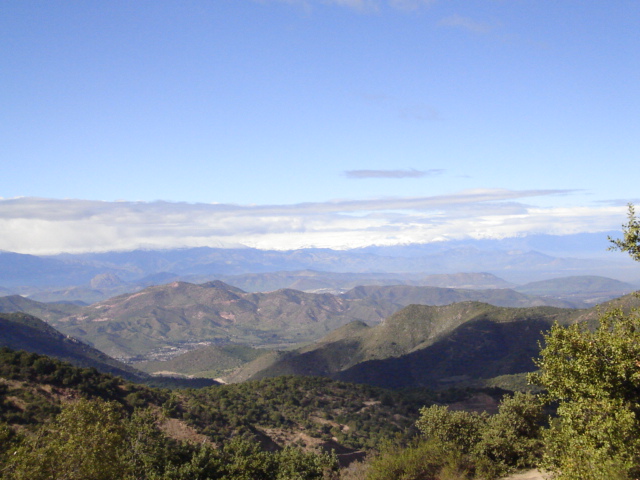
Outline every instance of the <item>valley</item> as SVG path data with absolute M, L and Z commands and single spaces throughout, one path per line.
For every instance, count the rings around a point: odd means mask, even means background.
M 122 411 L 164 412 L 144 427 L 154 445 L 173 445 L 186 458 L 197 453 L 232 464 L 234 458 L 263 465 L 267 454 L 272 468 L 291 468 L 285 455 L 296 455 L 298 468 L 348 480 L 359 478 L 357 471 L 387 454 L 385 448 L 401 448 L 404 456 L 421 437 L 417 428 L 428 409 L 446 408 L 447 415 L 483 415 L 474 420 L 487 427 L 498 418 L 508 392 L 540 392 L 540 387 L 528 383 L 528 375 L 537 371 L 540 348 L 554 329 L 582 325 L 595 328 L 603 311 L 619 308 L 628 313 L 640 306 L 632 284 L 596 275 L 577 275 L 517 284 L 488 273 L 358 273 L 299 270 L 227 275 L 180 275 L 157 273 L 137 281 L 124 281 L 114 273 L 97 273 L 87 285 L 68 285 L 63 291 L 39 286 L 6 287 L 0 304 L 0 392 L 0 429 L 4 421 L 10 432 L 47 428 L 47 420 L 75 408 L 94 408 L 102 402 L 115 402 Z M 128 413 L 121 413 L 121 422 L 140 422 Z M 495 472 L 513 472 L 513 465 L 501 465 Z M 29 296 L 12 292 L 35 289 Z M 391 438 L 403 447 L 388 447 Z M 37 298 L 57 299 L 47 303 Z M 241 448 L 240 458 L 232 448 Z
M 258 281 L 298 282 L 313 279 L 341 278 L 350 283 L 362 278 L 376 279 L 380 284 L 358 285 L 341 293 L 316 293 L 288 288 L 252 293 L 218 280 L 197 284 L 181 281 L 155 285 L 87 305 L 65 302 L 46 303 L 16 295 L 0 297 L 0 312 L 21 312 L 40 318 L 70 338 L 75 338 L 124 363 L 150 374 L 209 378 L 231 383 L 287 375 L 323 376 L 334 379 L 389 388 L 514 385 L 522 383 L 523 374 L 534 369 L 532 361 L 542 336 L 555 322 L 566 326 L 596 314 L 585 298 L 607 298 L 632 289 L 632 285 L 598 276 L 569 277 L 515 286 L 491 274 L 444 274 L 421 276 L 423 282 L 464 285 L 468 288 L 385 283 L 399 280 L 397 275 L 338 274 L 302 271 L 246 275 L 240 278 L 256 287 Z M 119 284 L 113 277 L 102 276 L 99 283 Z M 620 297 L 631 304 L 633 297 Z

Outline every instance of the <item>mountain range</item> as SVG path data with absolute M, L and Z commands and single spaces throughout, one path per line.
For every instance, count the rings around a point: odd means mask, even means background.
M 228 381 L 241 381 L 284 375 L 324 376 L 334 379 L 389 388 L 423 387 L 440 388 L 455 385 L 482 385 L 493 379 L 532 371 L 536 368 L 532 359 L 538 356 L 543 335 L 555 322 L 564 325 L 579 322 L 594 323 L 602 311 L 597 307 L 579 310 L 548 307 L 506 308 L 475 302 L 463 302 L 444 306 L 411 305 L 394 314 L 377 326 L 371 327 L 361 322 L 354 322 L 335 331 L 310 345 L 288 352 L 273 353 L 270 357 L 260 357 L 228 377 Z M 603 309 L 618 305 L 628 309 L 640 306 L 640 299 L 633 294 L 604 304 Z
M 130 381 L 139 382 L 146 380 L 148 376 L 140 371 L 135 369 L 108 356 L 102 352 L 83 343 L 72 337 L 64 335 L 40 319 L 24 313 L 0 313 L 0 347 L 8 347 L 14 350 L 23 350 L 54 357 L 81 367 L 93 367 L 102 372 L 120 376 Z
M 432 387 L 483 380 L 530 371 L 543 334 L 555 321 L 562 324 L 595 319 L 600 311 L 596 308 L 579 309 L 564 300 L 526 295 L 510 289 L 473 290 L 404 285 L 386 286 L 359 286 L 339 295 L 310 293 L 289 289 L 260 293 L 247 292 L 219 281 L 199 285 L 182 282 L 150 287 L 132 294 L 125 294 L 88 306 L 65 303 L 42 303 L 16 295 L 0 297 L 0 312 L 24 312 L 38 316 L 65 333 L 60 334 L 43 322 L 31 316 L 4 317 L 3 332 L 13 332 L 18 327 L 35 329 L 33 334 L 5 334 L 10 348 L 22 348 L 19 343 L 44 336 L 55 344 L 82 345 L 77 338 L 112 356 L 137 362 L 149 373 L 169 371 L 187 375 L 227 376 L 230 382 L 288 374 L 320 376 L 390 388 L 425 386 Z M 572 277 L 559 284 L 554 279 L 545 285 L 539 282 L 525 287 L 541 293 L 552 293 L 553 289 L 571 292 L 571 282 L 593 292 L 624 287 L 620 282 L 598 277 Z M 307 344 L 292 351 L 255 349 L 250 345 L 274 348 L 293 347 L 302 343 Z M 636 296 L 628 295 L 617 302 L 638 303 Z M 38 353 L 51 354 L 39 344 Z M 171 363 L 158 361 L 174 357 Z
M 76 337 L 117 358 L 145 360 L 165 358 L 205 344 L 239 344 L 273 346 L 292 345 L 315 340 L 344 325 L 356 320 L 375 325 L 393 313 L 410 304 L 443 305 L 465 301 L 480 301 L 504 307 L 528 307 L 546 305 L 568 308 L 584 307 L 580 301 L 571 302 L 551 297 L 530 296 L 510 289 L 460 289 L 403 285 L 387 286 L 360 286 L 338 295 L 326 293 L 311 293 L 288 289 L 261 293 L 247 292 L 219 281 L 200 284 L 179 282 L 149 287 L 136 293 L 124 294 L 86 307 L 65 303 L 44 303 L 17 296 L 0 297 L 0 311 L 22 311 L 42 318 L 66 334 Z M 466 282 L 475 276 L 465 275 Z
M 199 283 L 219 279 L 249 291 L 261 291 L 285 288 L 308 290 L 326 288 L 348 289 L 360 284 L 412 284 L 424 277 L 461 272 L 486 272 L 505 279 L 512 284 L 522 284 L 549 278 L 590 275 L 607 276 L 634 283 L 640 281 L 640 270 L 629 259 L 606 253 L 606 235 L 598 233 L 563 236 L 544 235 L 500 240 L 472 240 L 340 250 L 310 248 L 286 251 L 261 250 L 250 248 L 193 248 L 37 256 L 0 251 L 0 291 L 26 295 L 59 291 L 67 296 L 33 298 L 41 301 L 64 300 L 81 300 L 89 304 L 107 297 L 98 298 L 102 289 L 107 291 L 101 295 L 113 296 L 149 286 L 177 280 Z M 340 274 L 364 274 L 370 278 L 367 282 L 344 275 L 336 285 L 336 276 L 328 283 L 318 276 L 307 284 L 293 285 L 284 283 L 268 285 L 257 279 L 253 288 L 249 277 L 234 283 L 231 278 L 241 275 L 302 271 L 307 270 Z M 423 282 L 422 285 L 450 286 Z

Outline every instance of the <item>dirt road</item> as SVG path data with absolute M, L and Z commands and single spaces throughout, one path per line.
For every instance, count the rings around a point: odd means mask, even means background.
M 506 477 L 502 480 L 547 480 L 548 477 L 543 476 L 541 472 L 537 469 L 533 469 L 526 472 L 523 472 Z

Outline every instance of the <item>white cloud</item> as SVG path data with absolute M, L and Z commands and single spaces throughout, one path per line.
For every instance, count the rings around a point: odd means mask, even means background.
M 438 24 L 445 26 L 461 28 L 475 33 L 487 33 L 491 31 L 494 27 L 487 23 L 478 21 L 471 18 L 462 16 L 456 14 L 449 17 L 442 19 Z
M 422 7 L 431 5 L 437 0 L 389 0 L 389 4 L 393 7 L 403 10 L 416 10 Z
M 608 206 L 569 208 L 539 208 L 520 203 L 519 199 L 568 193 L 567 191 L 547 190 L 516 191 L 500 189 L 483 189 L 428 197 L 378 198 L 363 200 L 339 200 L 291 205 L 248 206 L 223 204 L 197 204 L 162 202 L 109 202 L 24 198 L 0 200 L 0 250 L 38 254 L 92 251 L 127 250 L 143 247 L 166 248 L 205 246 L 236 246 L 240 244 L 259 248 L 286 249 L 306 247 L 350 248 L 376 244 L 423 243 L 445 238 L 500 238 L 533 233 L 566 234 L 605 231 L 618 228 L 625 218 L 626 206 Z
M 308 11 L 314 4 L 335 5 L 345 7 L 358 11 L 366 12 L 379 11 L 382 7 L 387 6 L 396 9 L 407 11 L 413 11 L 432 4 L 437 0 L 253 0 L 262 3 L 267 3 L 272 2 L 285 3 L 302 6 Z
M 441 169 L 432 169 L 425 171 L 421 171 L 414 169 L 405 170 L 397 169 L 395 170 L 353 170 L 345 171 L 344 173 L 347 178 L 354 179 L 383 178 L 391 178 L 395 179 L 404 178 L 421 178 L 427 176 L 433 176 L 441 174 L 445 171 Z

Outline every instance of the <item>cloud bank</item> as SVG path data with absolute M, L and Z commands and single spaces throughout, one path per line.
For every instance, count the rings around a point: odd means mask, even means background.
M 608 206 L 573 208 L 539 208 L 521 203 L 520 199 L 571 193 L 563 190 L 539 190 L 517 191 L 501 189 L 481 189 L 464 191 L 449 195 L 333 201 L 287 205 L 248 206 L 227 204 L 198 204 L 163 202 L 110 202 L 32 198 L 0 199 L 0 250 L 34 254 L 73 253 L 94 251 L 131 250 L 137 248 L 168 248 L 205 246 L 224 247 L 244 245 L 257 248 L 283 250 L 310 247 L 342 249 L 367 246 L 433 242 L 450 239 L 479 238 L 500 238 L 537 233 L 560 234 L 606 231 L 619 227 L 626 210 L 624 206 Z

